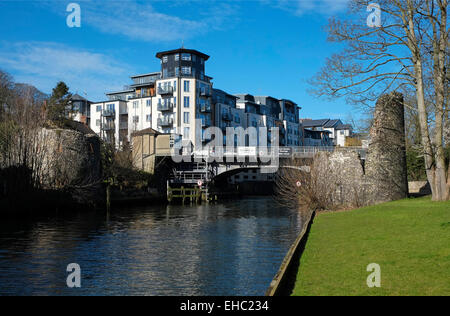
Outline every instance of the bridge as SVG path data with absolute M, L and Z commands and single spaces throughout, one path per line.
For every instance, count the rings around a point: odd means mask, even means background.
M 168 181 L 169 186 L 177 185 L 190 186 L 206 186 L 213 180 L 234 175 L 240 172 L 252 169 L 265 169 L 264 173 L 275 173 L 278 169 L 280 165 L 284 168 L 300 168 L 297 166 L 290 166 L 284 163 L 280 164 L 279 161 L 294 159 L 312 159 L 318 152 L 352 151 L 356 152 L 360 155 L 361 159 L 365 159 L 367 148 L 357 147 L 258 147 L 234 147 L 230 149 L 226 148 L 219 150 L 212 148 L 200 151 L 186 152 L 182 155 L 183 161 L 175 164 Z

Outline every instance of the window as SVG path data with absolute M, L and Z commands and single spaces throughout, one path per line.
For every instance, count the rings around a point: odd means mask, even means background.
M 163 56 L 163 63 L 167 63 L 168 61 L 168 56 Z
M 173 101 L 174 106 L 176 109 L 177 103 L 176 96 L 175 98 L 174 96 Z
M 181 73 L 185 75 L 190 75 L 191 73 L 191 67 L 182 67 L 181 69 Z
M 151 106 L 151 99 L 147 99 L 149 100 L 146 100 L 146 106 L 149 107 Z
M 96 121 L 96 126 L 100 126 L 101 122 L 100 118 L 99 120 L 98 118 Z
M 196 59 L 196 55 L 192 55 L 192 61 L 194 61 L 195 63 Z
M 175 57 L 175 61 L 179 61 L 179 54 L 176 54 Z
M 187 53 L 182 53 L 182 60 L 189 61 L 191 60 L 191 54 Z
M 96 110 L 97 112 L 101 112 L 102 107 L 100 106 L 96 106 Z
M 190 132 L 190 128 L 188 127 L 186 127 L 185 126 L 183 135 L 185 139 L 189 139 Z
M 176 81 L 173 81 L 173 89 L 176 93 L 176 85 L 177 87 Z
M 190 90 L 190 82 L 185 80 L 184 83 L 184 92 L 189 92 Z
M 189 96 L 185 96 L 184 99 L 184 106 L 185 108 L 189 108 L 190 104 L 188 103 L 190 103 Z
M 136 109 L 138 108 L 138 101 L 133 101 L 133 108 Z
M 181 68 L 177 67 L 175 69 L 175 75 L 177 78 L 180 74 L 180 69 Z
M 183 115 L 184 113 L 184 117 L 183 121 L 185 124 L 189 124 L 189 112 L 184 112 Z
M 151 115 L 146 115 L 146 122 L 151 122 Z
M 139 123 L 139 116 L 133 116 L 133 123 Z

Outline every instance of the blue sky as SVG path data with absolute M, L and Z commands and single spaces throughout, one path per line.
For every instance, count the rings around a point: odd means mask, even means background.
M 198 50 L 212 56 L 206 65 L 206 73 L 214 78 L 214 87 L 233 93 L 248 93 L 290 99 L 301 105 L 301 118 L 340 118 L 346 121 L 351 113 L 354 118 L 359 116 L 354 107 L 346 104 L 344 99 L 332 100 L 318 99 L 308 93 L 309 86 L 307 82 L 324 64 L 326 58 L 339 49 L 337 45 L 326 41 L 325 27 L 329 17 L 344 14 L 347 0 L 262 0 L 230 1 L 218 0 L 196 1 L 180 0 L 170 1 L 104 0 L 98 1 L 10 1 L 0 0 L 0 68 L 12 74 L 17 82 L 30 83 L 48 94 L 59 79 L 65 81 L 73 92 L 86 93 L 89 99 L 96 101 L 105 100 L 104 92 L 117 90 L 130 83 L 129 75 L 158 71 L 160 66 L 155 56 L 156 52 L 180 47 L 184 41 L 184 47 Z M 69 28 L 66 24 L 66 7 L 71 2 L 79 3 L 81 10 L 81 28 Z

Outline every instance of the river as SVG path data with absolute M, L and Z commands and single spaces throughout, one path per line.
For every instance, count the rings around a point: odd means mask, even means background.
M 270 198 L 247 198 L 214 204 L 183 207 L 179 205 L 139 207 L 112 211 L 109 215 L 102 213 L 83 213 L 45 219 L 16 221 L 4 220 L 0 223 L 0 295 L 263 295 L 277 271 L 287 251 L 301 229 L 300 216 L 294 211 L 280 206 Z M 68 288 L 66 284 L 67 273 L 66 268 L 69 263 L 78 263 L 81 268 L 81 288 Z

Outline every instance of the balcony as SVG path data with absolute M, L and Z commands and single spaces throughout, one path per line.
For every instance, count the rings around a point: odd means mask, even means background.
M 223 113 L 222 114 L 222 119 L 225 121 L 232 121 L 232 119 L 233 119 L 231 114 L 227 112 Z
M 110 117 L 115 116 L 115 110 L 103 110 L 102 113 L 103 116 L 106 117 Z
M 158 111 L 173 111 L 174 105 L 173 103 L 158 103 L 157 108 Z
M 211 97 L 211 93 L 210 89 L 208 89 L 202 88 L 200 91 L 200 95 L 201 97 L 205 97 L 206 98 Z
M 103 125 L 102 128 L 105 131 L 110 131 L 115 130 L 115 124 L 113 123 L 107 123 Z
M 199 110 L 201 111 L 199 112 L 206 113 L 210 113 L 211 111 L 211 107 L 208 103 L 208 105 L 204 104 L 206 105 L 201 105 Z
M 173 125 L 173 119 L 172 117 L 169 117 L 165 118 L 158 118 L 157 123 L 158 127 L 168 127 Z
M 158 87 L 157 91 L 159 95 L 173 95 L 174 90 L 172 86 L 160 86 L 162 87 Z
M 128 123 L 126 122 L 120 122 L 119 128 L 122 130 L 127 130 L 128 128 Z
M 202 127 L 203 128 L 205 128 L 211 126 L 211 121 L 210 117 L 206 117 L 202 118 L 202 123 L 201 121 Z

